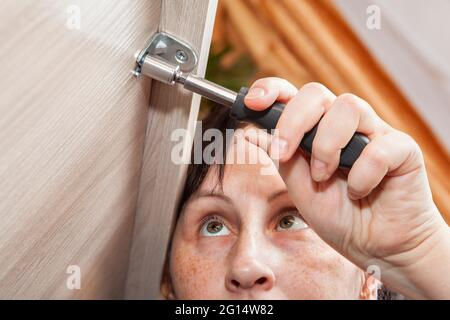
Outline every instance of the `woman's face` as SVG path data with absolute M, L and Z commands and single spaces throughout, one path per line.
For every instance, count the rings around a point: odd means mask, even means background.
M 250 143 L 242 143 L 240 148 L 235 146 L 227 156 L 228 163 L 236 152 L 257 153 L 258 164 L 227 164 L 222 186 L 218 183 L 216 171 L 212 169 L 197 192 L 193 195 L 186 205 L 178 220 L 170 254 L 170 273 L 172 294 L 174 298 L 183 299 L 343 299 L 376 298 L 376 291 L 373 284 L 369 285 L 364 272 L 343 257 L 322 241 L 306 224 L 290 199 L 283 181 L 265 152 Z M 270 162 L 273 174 L 262 175 L 260 170 Z

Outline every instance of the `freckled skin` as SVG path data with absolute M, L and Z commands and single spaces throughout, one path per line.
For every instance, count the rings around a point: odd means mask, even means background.
M 270 195 L 276 190 L 282 190 L 286 188 L 275 167 L 272 175 L 260 175 L 261 164 L 227 164 L 221 192 L 229 198 L 229 202 L 213 197 L 198 198 L 189 202 L 178 220 L 171 249 L 169 270 L 173 297 L 180 299 L 359 299 L 366 278 L 363 271 L 344 258 L 324 242 L 309 228 L 298 230 L 276 230 L 277 210 L 287 205 L 292 206 L 288 193 L 270 202 Z M 227 235 L 210 237 L 205 236 L 200 233 L 202 219 L 211 212 L 223 218 L 231 232 Z M 208 174 L 199 191 L 212 191 L 217 182 L 217 178 L 213 170 Z M 257 152 L 260 157 L 268 157 L 262 150 L 251 144 L 246 143 L 243 150 L 232 149 L 227 158 L 233 156 L 232 152 Z M 369 298 L 376 298 L 374 289 Z M 264 159 L 265 166 L 269 163 Z

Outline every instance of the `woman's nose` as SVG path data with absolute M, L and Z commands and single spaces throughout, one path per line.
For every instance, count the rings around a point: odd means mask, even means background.
M 269 290 L 274 286 L 275 280 L 275 275 L 267 260 L 267 256 L 269 248 L 266 248 L 264 256 L 261 251 L 261 246 L 264 241 L 258 237 L 256 233 L 252 234 L 243 235 L 236 244 L 235 250 L 232 253 L 230 264 L 225 280 L 227 289 L 233 292 L 252 289 L 257 290 Z
M 226 285 L 227 289 L 233 292 L 238 292 L 244 290 L 263 290 L 267 291 L 271 289 L 275 282 L 275 276 L 270 267 L 255 259 L 249 259 L 240 262 L 238 265 L 234 265 L 230 270 L 226 278 Z

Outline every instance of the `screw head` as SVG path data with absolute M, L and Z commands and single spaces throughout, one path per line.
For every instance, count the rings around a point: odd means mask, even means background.
M 188 56 L 186 52 L 183 50 L 177 50 L 175 54 L 175 59 L 180 63 L 184 63 L 188 60 Z
M 136 78 L 140 78 L 141 74 L 142 75 L 139 68 L 135 68 L 137 69 L 131 71 L 132 75 L 136 77 Z

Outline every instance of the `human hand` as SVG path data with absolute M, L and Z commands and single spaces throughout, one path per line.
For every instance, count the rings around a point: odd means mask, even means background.
M 279 152 L 280 173 L 288 189 L 293 202 L 312 229 L 326 242 L 357 265 L 364 269 L 371 265 L 379 265 L 383 274 L 383 282 L 391 288 L 411 297 L 431 297 L 434 293 L 426 290 L 421 283 L 431 281 L 416 273 L 424 272 L 416 268 L 432 265 L 432 257 L 441 255 L 443 250 L 449 251 L 449 232 L 433 201 L 420 148 L 410 136 L 393 128 L 380 118 L 366 101 L 352 94 L 345 94 L 338 97 L 321 84 L 309 83 L 298 90 L 285 80 L 277 78 L 264 78 L 255 82 L 245 100 L 247 107 L 256 110 L 265 110 L 277 100 L 285 102 L 286 106 L 278 122 L 279 137 L 272 140 Z M 369 137 L 370 141 L 347 175 L 338 168 L 340 151 L 350 140 L 356 131 Z M 298 147 L 304 134 L 320 122 L 314 141 L 310 161 Z M 450 294 L 450 284 L 442 291 L 443 295 Z M 247 136 L 248 141 L 258 144 L 253 136 Z

